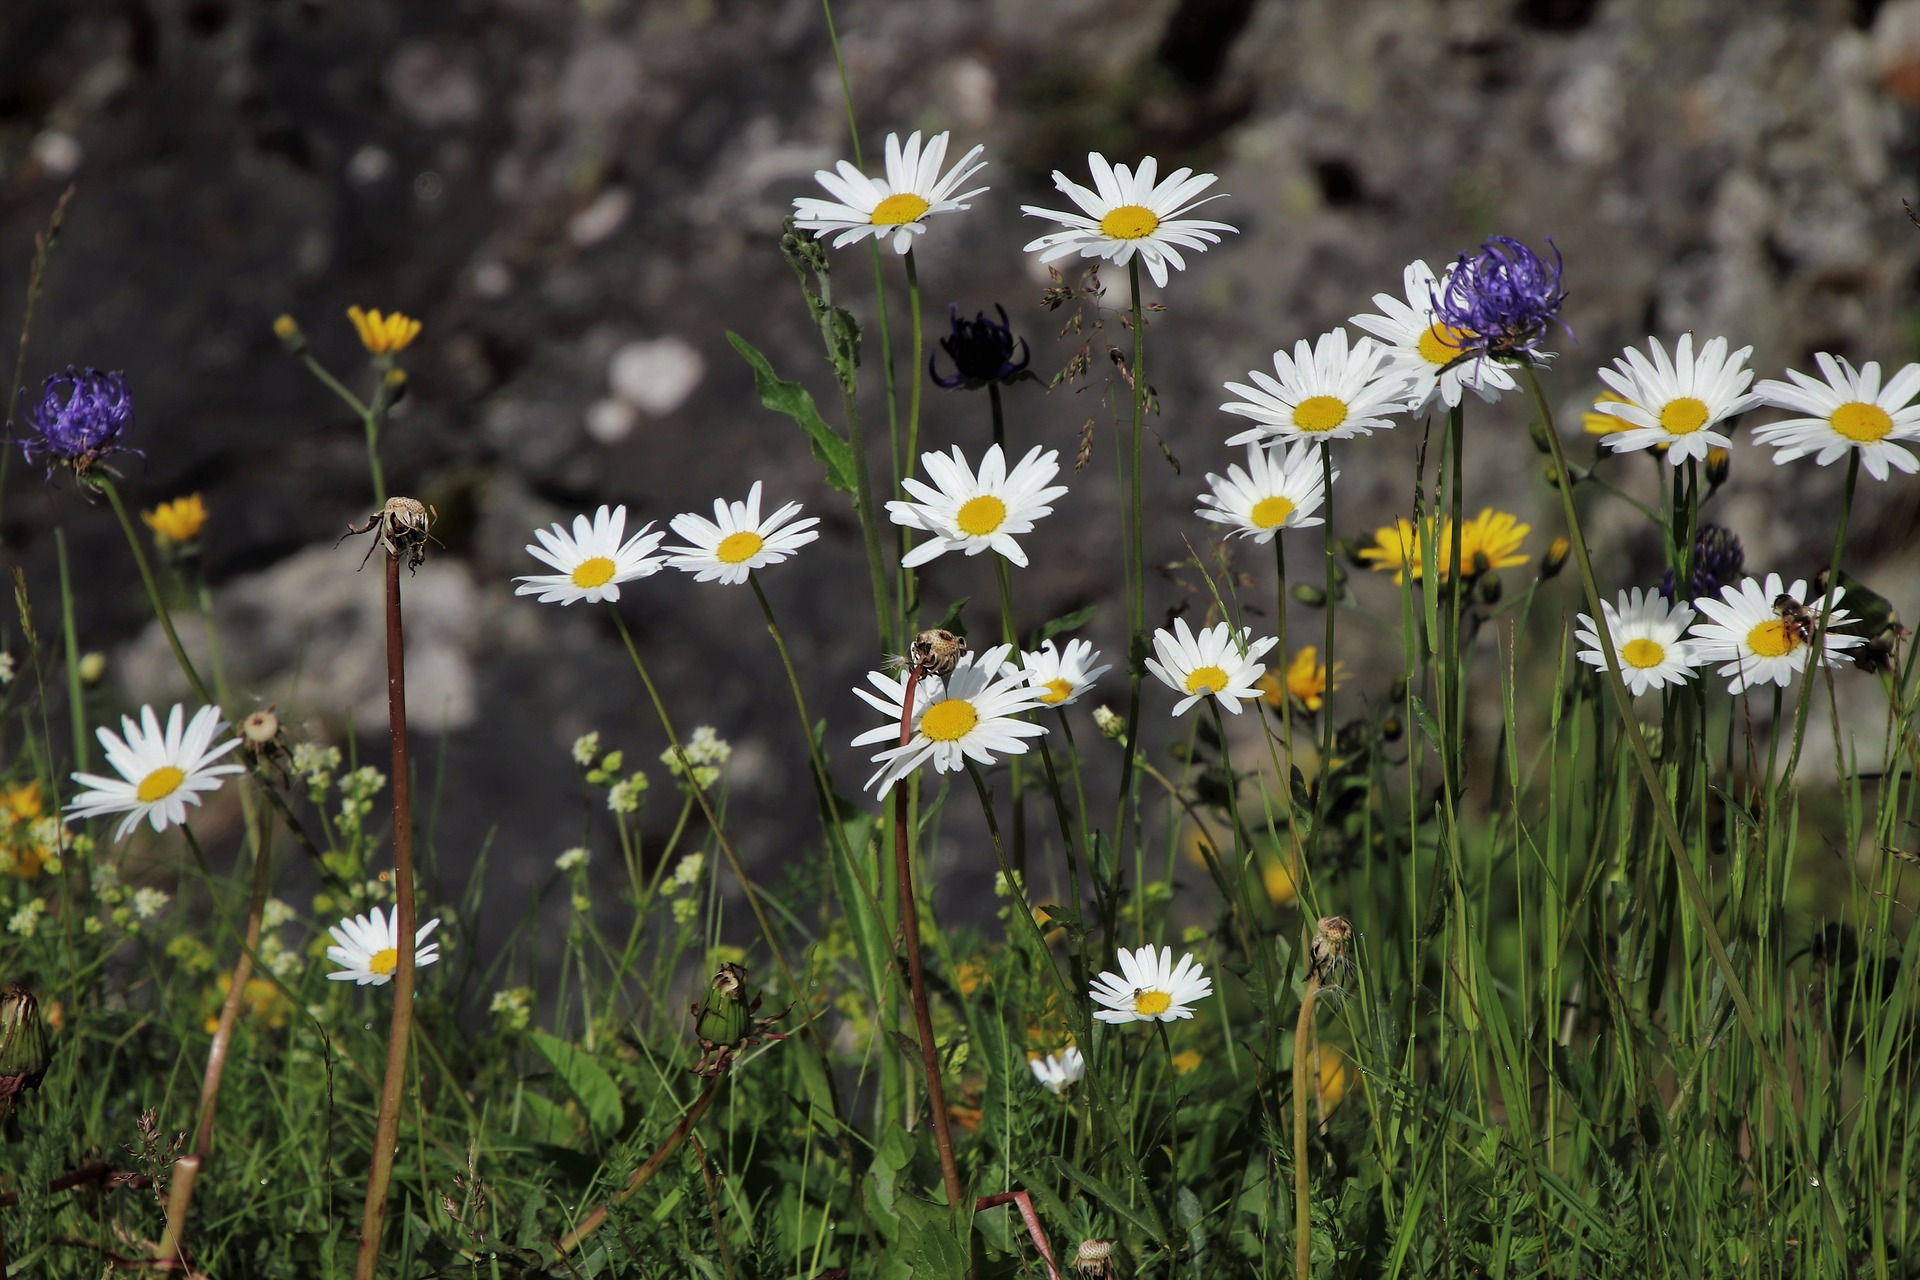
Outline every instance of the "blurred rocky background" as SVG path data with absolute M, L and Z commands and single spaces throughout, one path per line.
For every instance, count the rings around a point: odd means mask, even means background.
M 875 661 L 857 528 L 788 421 L 763 409 L 724 331 L 738 330 L 835 408 L 819 345 L 776 241 L 790 201 L 849 148 L 847 112 L 818 0 L 15 0 L 0 7 L 0 334 L 17 333 L 34 236 L 69 182 L 77 186 L 25 353 L 26 392 L 66 363 L 126 370 L 141 423 L 124 487 L 140 506 L 199 490 L 213 509 L 204 558 L 234 678 L 312 733 L 383 756 L 378 577 L 334 538 L 373 509 L 358 423 L 276 343 L 270 322 L 295 315 L 324 363 L 365 383 L 365 358 L 343 313 L 350 304 L 406 311 L 426 325 L 403 359 L 412 383 L 384 445 L 389 486 L 436 504 L 444 547 L 407 590 L 416 718 L 446 893 L 490 840 L 496 882 L 534 887 L 581 834 L 584 800 L 568 744 L 589 728 L 650 766 L 662 743 L 604 613 L 537 605 L 510 593 L 532 527 L 610 501 L 656 521 L 766 480 L 771 500 L 799 499 L 825 520 L 822 542 L 764 578 L 833 744 L 871 720 L 846 691 Z M 889 129 L 954 130 L 956 148 L 985 143 L 992 191 L 920 241 L 929 334 L 943 333 L 946 307 L 1006 306 L 1044 378 L 1072 351 L 1038 301 L 1046 279 L 1021 252 L 1055 166 L 1082 177 L 1087 150 L 1216 170 L 1230 199 L 1209 210 L 1241 231 L 1169 284 L 1149 342 L 1167 453 L 1148 478 L 1156 562 L 1213 542 L 1191 511 L 1204 474 L 1229 462 L 1220 383 L 1361 310 L 1417 256 L 1438 264 L 1496 230 L 1566 254 L 1570 327 L 1552 383 L 1570 432 L 1598 387 L 1592 368 L 1650 333 L 1728 334 L 1766 377 L 1820 349 L 1896 365 L 1920 356 L 1920 233 L 1901 212 L 1920 171 L 1920 0 L 841 0 L 833 10 L 868 158 Z M 683 728 L 709 722 L 734 743 L 731 827 L 762 867 L 815 839 L 788 696 L 751 596 L 672 573 L 630 587 L 625 606 Z M 179 692 L 112 516 L 15 457 L 7 474 L 0 537 L 25 574 L 43 632 L 58 632 L 53 528 L 66 529 L 83 647 L 111 654 L 103 706 Z M 1008 394 L 1009 439 L 1075 453 L 1085 421 L 1098 419 L 1091 461 L 1030 543 L 1034 566 L 1017 577 L 1024 626 L 1094 603 L 1093 637 L 1121 649 L 1112 434 L 1098 394 L 1024 384 Z M 1711 514 L 1745 539 L 1751 566 L 1810 577 L 1826 560 L 1840 476 L 1802 463 L 1783 471 L 1743 443 Z M 1471 415 L 1469 506 L 1500 505 L 1534 522 L 1533 552 L 1560 528 L 1519 404 Z M 1915 481 L 1864 482 L 1852 562 L 1908 614 L 1920 613 Z M 1361 536 L 1409 509 L 1418 424 L 1342 448 L 1337 531 Z M 985 447 L 985 401 L 928 387 L 925 442 Z M 1607 515 L 1600 571 L 1616 584 L 1648 579 L 1658 547 L 1625 518 Z M 837 294 L 868 324 L 867 372 L 878 387 L 872 263 L 865 249 L 836 252 Z M 926 575 L 929 600 L 994 594 L 985 561 L 945 558 Z M 1354 613 L 1342 657 L 1376 677 L 1398 642 Z M 1639 454 L 1607 465 L 1610 479 L 1650 495 L 1654 464 Z M 906 378 L 899 262 L 887 256 L 897 370 Z M 1269 557 L 1240 551 L 1252 600 L 1271 600 Z M 1394 617 L 1391 586 L 1373 577 L 1354 587 L 1367 610 Z M 1152 616 L 1191 593 L 1191 575 L 1152 584 Z M 646 815 L 656 846 L 676 807 L 657 789 Z M 857 788 L 865 761 L 835 745 L 844 785 Z M 948 862 L 990 863 L 985 849 L 948 847 Z M 864 402 L 869 431 L 885 431 L 878 394 Z M 1320 618 L 1296 605 L 1296 636 Z

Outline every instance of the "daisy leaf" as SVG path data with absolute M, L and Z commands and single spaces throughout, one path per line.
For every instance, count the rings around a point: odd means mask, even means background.
M 765 406 L 789 416 L 806 431 L 815 457 L 823 464 L 828 485 L 850 494 L 856 492 L 851 448 L 847 441 L 822 418 L 809 392 L 798 383 L 785 381 L 777 375 L 764 355 L 737 333 L 728 331 L 728 340 L 753 369 L 756 387 Z

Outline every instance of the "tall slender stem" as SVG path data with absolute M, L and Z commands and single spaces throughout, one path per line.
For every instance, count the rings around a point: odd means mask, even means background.
M 273 810 L 262 805 L 256 809 L 258 835 L 256 841 L 252 884 L 242 950 L 235 964 L 209 1052 L 207 1070 L 204 1078 L 194 1152 L 204 1163 L 211 1160 L 216 1109 L 228 1049 L 239 1012 L 244 1003 L 244 990 L 252 975 L 254 959 L 260 943 L 263 915 L 271 878 L 271 835 Z
M 1026 834 L 1024 818 L 1024 782 L 1020 756 L 1013 756 L 1008 760 L 1010 791 L 1012 847 L 1013 865 L 1023 873 L 1026 869 Z M 1000 607 L 1002 641 L 1009 646 L 1013 661 L 1021 662 L 1021 648 L 1015 624 L 1009 567 L 1005 557 L 993 555 Z
M 1126 543 L 1123 554 L 1129 595 L 1128 622 L 1128 657 L 1129 699 L 1124 756 L 1118 794 L 1113 842 L 1116 858 L 1124 856 L 1127 829 L 1126 814 L 1133 781 L 1145 646 L 1144 621 L 1144 545 L 1141 524 L 1141 461 L 1147 379 L 1144 364 L 1144 320 L 1138 255 L 1129 260 L 1130 312 L 1134 354 L 1128 371 L 1132 395 L 1131 436 L 1126 456 L 1130 459 Z
M 999 381 L 988 383 L 989 399 L 992 422 L 992 442 L 1002 447 L 1004 453 L 1005 446 L 1004 431 L 1004 414 Z
M 118 519 L 130 547 L 147 594 L 176 660 L 196 696 L 206 705 L 217 705 L 216 699 L 202 680 L 183 647 L 137 532 L 113 481 L 102 474 L 91 477 L 93 485 L 106 495 Z
M 925 372 L 922 367 L 924 352 L 923 320 L 915 254 L 910 248 L 904 256 L 904 263 L 910 316 L 911 356 L 909 363 L 910 392 L 905 455 L 901 463 L 903 476 L 912 476 L 917 458 L 918 437 Z
M 1827 587 L 1803 680 L 1803 691 L 1796 710 L 1793 743 L 1786 770 L 1777 786 L 1796 775 L 1809 713 L 1817 683 L 1834 596 L 1839 589 L 1839 570 L 1858 478 L 1860 449 L 1849 450 L 1848 469 L 1844 484 L 1841 506 L 1827 574 Z M 1777 807 L 1777 803 L 1769 803 L 1770 812 Z
M 1317 853 L 1324 845 L 1325 817 L 1330 800 L 1330 776 L 1334 744 L 1334 717 L 1332 705 L 1332 674 L 1335 662 L 1334 649 L 1338 584 L 1334 516 L 1334 479 L 1330 446 L 1323 444 L 1320 449 L 1323 475 L 1325 548 L 1324 555 L 1323 653 L 1321 657 L 1328 671 L 1327 686 L 1322 696 L 1321 717 L 1321 741 L 1317 771 L 1314 835 L 1314 848 Z M 1301 868 L 1301 881 L 1305 882 L 1305 868 Z
M 1320 988 L 1320 975 L 1316 969 L 1307 979 L 1297 1024 L 1292 1066 L 1293 1120 L 1293 1155 L 1295 1188 L 1296 1262 L 1296 1280 L 1310 1280 L 1310 1189 L 1308 1167 L 1308 1101 L 1307 1078 L 1309 1069 L 1308 1046 L 1313 1026 L 1312 1016 Z
M 69 565 L 64 530 L 57 526 L 54 531 L 62 604 L 63 644 L 68 686 L 70 720 L 75 764 L 82 772 L 90 769 L 90 751 L 86 730 L 86 712 L 83 688 L 79 673 L 80 658 Z M 4 475 L 0 473 L 0 484 L 4 484 Z

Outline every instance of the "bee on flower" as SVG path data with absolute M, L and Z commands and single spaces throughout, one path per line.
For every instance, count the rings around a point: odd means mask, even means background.
M 1190 954 L 1184 954 L 1176 967 L 1170 948 L 1147 945 L 1135 950 L 1119 949 L 1118 956 L 1119 973 L 1104 970 L 1092 983 L 1091 999 L 1102 1007 L 1094 1010 L 1095 1019 L 1110 1023 L 1159 1021 L 1166 1022 L 1193 1018 L 1195 1002 L 1212 995 L 1212 980 L 1204 975 L 1204 967 Z
M 1737 695 L 1757 685 L 1772 683 L 1784 688 L 1813 661 L 1816 637 L 1821 638 L 1816 666 L 1841 666 L 1845 650 L 1865 643 L 1865 637 L 1844 630 L 1853 624 L 1848 610 L 1836 607 L 1846 590 L 1836 585 L 1831 594 L 1810 600 L 1807 582 L 1797 579 L 1788 586 L 1776 572 L 1761 581 L 1751 577 L 1722 588 L 1718 598 L 1699 597 L 1692 604 L 1707 620 L 1695 624 L 1688 634 L 1700 664 L 1722 663 L 1717 673 L 1730 678 L 1728 693 Z

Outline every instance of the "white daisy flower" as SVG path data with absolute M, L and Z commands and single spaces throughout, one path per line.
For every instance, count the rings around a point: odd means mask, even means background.
M 1278 643 L 1274 636 L 1249 641 L 1249 630 L 1244 627 L 1236 637 L 1227 622 L 1218 623 L 1195 636 L 1183 618 L 1176 618 L 1172 632 L 1163 628 L 1154 632 L 1154 647 L 1159 660 L 1146 659 L 1147 668 L 1169 687 L 1186 696 L 1174 706 L 1173 715 L 1178 716 L 1209 695 L 1215 697 L 1226 712 L 1238 714 L 1240 700 L 1258 700 L 1262 693 L 1255 685 L 1267 668 L 1256 660 Z
M 1199 496 L 1203 506 L 1195 511 L 1201 518 L 1234 526 L 1228 536 L 1244 534 L 1261 544 L 1269 543 L 1280 529 L 1309 527 L 1325 523 L 1323 518 L 1313 515 L 1325 499 L 1325 481 L 1320 446 L 1303 441 L 1287 446 L 1277 441 L 1267 447 L 1257 442 L 1248 444 L 1248 466 L 1229 465 L 1227 477 L 1211 473 L 1205 477 L 1214 492 Z
M 1290 358 L 1284 350 L 1273 353 L 1276 378 L 1256 370 L 1248 375 L 1258 386 L 1227 382 L 1227 389 L 1247 398 L 1220 406 L 1224 411 L 1253 419 L 1258 425 L 1227 439 L 1229 445 L 1276 439 L 1322 442 L 1348 438 L 1392 426 L 1384 415 L 1405 412 L 1408 392 L 1405 373 L 1387 366 L 1387 349 L 1365 335 L 1350 343 L 1345 328 L 1338 328 L 1322 335 L 1314 345 L 1299 339 Z
M 818 539 L 817 518 L 792 520 L 802 509 L 801 504 L 791 501 L 763 519 L 759 512 L 762 484 L 755 481 L 744 504 L 715 499 L 713 521 L 692 513 L 677 515 L 670 522 L 671 529 L 692 544 L 667 546 L 668 564 L 697 575 L 696 580 L 738 584 L 746 582 L 750 571 L 782 562 L 802 546 Z
M 1203 976 L 1203 966 L 1190 955 L 1184 953 L 1177 967 L 1173 964 L 1171 948 L 1156 949 L 1149 945 L 1130 952 L 1123 948 L 1118 951 L 1119 975 L 1105 970 L 1092 982 L 1091 998 L 1106 1008 L 1094 1010 L 1094 1018 L 1110 1023 L 1157 1020 L 1165 1022 L 1194 1017 L 1193 1003 L 1212 994 L 1211 979 Z
M 1095 189 L 1078 185 L 1057 169 L 1053 175 L 1055 186 L 1080 208 L 1079 214 L 1023 204 L 1023 213 L 1060 222 L 1066 229 L 1042 235 L 1025 246 L 1025 252 L 1039 252 L 1042 264 L 1072 255 L 1105 259 L 1124 267 L 1137 252 L 1156 285 L 1166 286 L 1169 264 L 1183 271 L 1186 264 L 1178 249 L 1204 252 L 1208 245 L 1220 243 L 1219 232 L 1238 232 L 1228 224 L 1182 217 L 1187 212 L 1224 194 L 1198 198 L 1218 177 L 1181 167 L 1157 183 L 1157 160 L 1148 156 L 1132 171 L 1124 164 L 1113 166 L 1097 151 L 1087 156 Z
M 575 516 L 571 537 L 560 523 L 533 532 L 540 545 L 527 544 L 526 551 L 560 572 L 516 577 L 516 595 L 537 595 L 540 603 L 560 603 L 618 601 L 620 594 L 618 584 L 652 575 L 666 563 L 665 558 L 652 555 L 665 534 L 652 531 L 652 523 L 622 541 L 626 517 L 625 505 L 610 508 L 602 504 L 590 523 L 585 515 Z
M 1037 691 L 1040 703 L 1056 708 L 1071 705 L 1102 675 L 1111 669 L 1111 664 L 1094 665 L 1102 655 L 1085 639 L 1071 639 L 1063 650 L 1057 650 L 1053 639 L 1047 639 L 1038 651 L 1026 652 L 1021 655 L 1024 678 Z
M 1823 352 L 1814 357 L 1826 379 L 1824 384 L 1796 370 L 1786 370 L 1789 381 L 1763 380 L 1754 388 L 1762 404 L 1807 415 L 1765 425 L 1753 432 L 1754 443 L 1776 447 L 1774 462 L 1781 464 L 1812 453 L 1820 465 L 1830 465 L 1851 449 L 1859 450 L 1861 466 L 1878 481 L 1888 479 L 1889 467 L 1910 474 L 1920 469 L 1912 453 L 1894 442 L 1920 438 L 1920 406 L 1911 403 L 1920 391 L 1920 364 L 1906 364 L 1882 389 L 1878 362 L 1868 362 L 1856 371 L 1848 361 Z
M 1729 437 L 1711 427 L 1759 402 L 1759 397 L 1747 391 L 1754 374 L 1742 365 L 1753 349 L 1749 346 L 1729 353 L 1725 337 L 1710 338 L 1695 355 L 1692 333 L 1682 333 L 1670 358 L 1658 339 L 1649 337 L 1650 358 L 1630 346 L 1611 368 L 1598 369 L 1599 378 L 1620 398 L 1595 401 L 1594 411 L 1620 419 L 1623 429 L 1601 437 L 1601 443 L 1615 452 L 1627 452 L 1668 445 L 1667 461 L 1676 467 L 1689 458 L 1704 461 L 1710 447 L 1729 447 Z
M 1437 319 L 1433 299 L 1445 291 L 1446 281 L 1455 268 L 1451 264 L 1439 278 L 1424 260 L 1416 260 L 1403 270 L 1404 301 L 1384 292 L 1372 296 L 1379 313 L 1352 316 L 1350 323 L 1379 339 L 1386 347 L 1389 367 L 1405 375 L 1409 410 L 1419 413 L 1437 398 L 1450 408 L 1458 406 L 1467 388 L 1489 403 L 1517 386 L 1511 375 L 1496 361 L 1475 358 L 1462 360 L 1463 351 L 1476 335 L 1457 330 Z
M 391 981 L 398 964 L 397 911 L 389 917 L 376 905 L 369 915 L 346 918 L 328 930 L 338 945 L 328 947 L 326 953 L 329 960 L 344 967 L 326 975 L 330 981 L 354 981 L 360 985 L 384 985 Z M 441 923 L 437 917 L 418 927 L 415 938 L 415 968 L 434 963 L 439 957 L 438 944 L 425 941 Z
M 922 146 L 921 133 L 915 130 L 902 147 L 897 134 L 890 133 L 885 140 L 885 181 L 869 178 L 845 159 L 836 163 L 837 172 L 817 170 L 814 177 L 835 199 L 795 198 L 795 226 L 822 238 L 835 233 L 834 248 L 845 247 L 870 235 L 880 239 L 891 236 L 893 249 L 902 256 L 910 251 L 915 236 L 924 233 L 928 215 L 967 209 L 969 200 L 989 189 L 985 186 L 957 194 L 958 188 L 987 164 L 978 158 L 985 149 L 977 144 L 942 176 L 941 169 L 948 147 L 949 133 L 937 133 Z
M 1009 473 L 1000 444 L 987 449 L 976 476 L 956 445 L 949 455 L 937 453 L 922 454 L 921 463 L 934 485 L 909 477 L 901 484 L 918 502 L 895 500 L 886 504 L 892 523 L 936 535 L 910 550 L 901 563 L 904 568 L 916 567 L 952 550 L 975 556 L 992 548 L 1017 566 L 1026 567 L 1029 562 L 1013 535 L 1032 532 L 1034 521 L 1051 513 L 1050 501 L 1067 492 L 1067 487 L 1048 485 L 1058 472 L 1058 452 L 1034 446 Z
M 1692 604 L 1710 620 L 1695 624 L 1690 631 L 1695 660 L 1702 664 L 1724 662 L 1717 674 L 1732 677 L 1727 691 L 1736 695 L 1755 685 L 1774 683 L 1784 688 L 1806 668 L 1823 610 L 1827 612 L 1827 628 L 1819 665 L 1833 667 L 1843 663 L 1840 651 L 1865 643 L 1865 638 L 1838 630 L 1850 624 L 1848 610 L 1834 607 L 1845 592 L 1837 586 L 1830 597 L 1809 601 L 1806 581 L 1797 579 L 1787 587 L 1776 572 L 1768 575 L 1763 583 L 1751 577 L 1722 588 L 1719 599 L 1700 597 Z
M 1686 603 L 1670 602 L 1658 592 L 1634 588 L 1620 593 L 1618 605 L 1603 600 L 1601 604 L 1625 684 L 1635 696 L 1670 685 L 1677 686 L 1692 678 L 1696 665 L 1691 645 L 1682 638 L 1696 615 Z M 1576 638 L 1586 646 L 1577 654 L 1579 660 L 1604 671 L 1606 664 L 1596 625 L 1590 615 L 1579 614 Z
M 905 745 L 894 745 L 870 758 L 882 767 L 867 781 L 867 787 L 879 786 L 875 798 L 884 798 L 894 784 L 930 759 L 937 773 L 960 771 L 969 759 L 985 765 L 996 764 L 996 754 L 1024 754 L 1029 748 L 1022 739 L 1044 735 L 1045 726 L 1013 718 L 1042 704 L 1023 672 L 1006 665 L 1012 646 L 1004 645 L 962 656 L 949 677 L 923 676 L 915 689 L 910 738 Z M 908 676 L 870 672 L 868 678 L 884 697 L 857 688 L 853 691 L 890 721 L 851 740 L 855 746 L 884 742 L 898 744 Z
M 1029 1066 L 1037 1081 L 1055 1095 L 1060 1095 L 1085 1077 L 1085 1059 L 1078 1047 L 1069 1044 L 1058 1053 L 1029 1059 Z
M 95 730 L 109 764 L 120 776 L 116 778 L 77 771 L 70 776 L 85 788 L 65 809 L 68 822 L 123 812 L 128 815 L 115 832 L 114 840 L 123 840 L 144 817 L 156 833 L 186 822 L 186 805 L 200 805 L 200 793 L 219 790 L 223 776 L 245 772 L 243 765 L 214 763 L 240 743 L 237 737 L 214 745 L 212 738 L 226 727 L 216 706 L 203 707 L 186 721 L 183 705 L 172 706 L 164 731 L 151 705 L 142 707 L 140 724 L 123 715 L 121 736 L 102 726 Z

